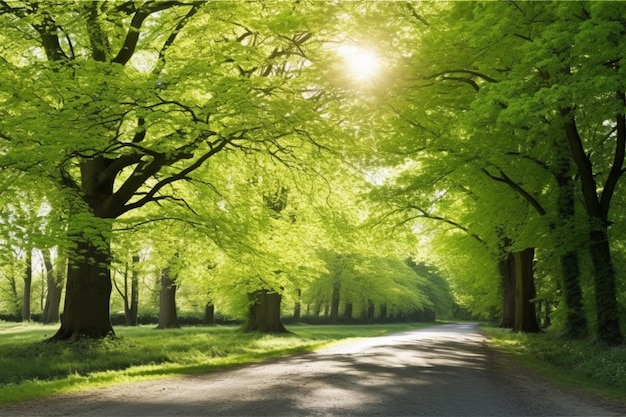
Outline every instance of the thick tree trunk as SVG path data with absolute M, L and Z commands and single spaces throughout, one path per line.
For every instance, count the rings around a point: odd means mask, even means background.
M 290 333 L 283 325 L 280 314 L 281 306 L 281 294 L 267 290 L 260 290 L 254 292 L 249 295 L 250 299 L 250 304 L 247 323 L 244 327 L 244 331 L 249 332 L 274 333 Z
M 534 260 L 534 248 L 528 248 L 522 251 L 513 253 L 515 268 L 516 294 L 515 312 L 516 310 L 515 318 L 514 331 L 528 333 L 535 333 L 540 331 L 537 318 L 535 305 L 532 300 L 536 297 L 536 292 L 534 282 L 533 264 Z
M 516 298 L 515 287 L 516 283 L 515 276 L 515 265 L 513 255 L 509 253 L 500 260 L 500 270 L 502 290 L 502 298 L 503 302 L 502 307 L 502 315 L 499 327 L 512 329 L 515 324 L 515 316 L 516 312 L 515 305 Z
M 563 300 L 565 304 L 566 314 L 565 333 L 567 337 L 576 339 L 585 338 L 588 334 L 588 322 L 583 307 L 583 296 L 580 281 L 580 272 L 578 255 L 576 246 L 568 249 L 560 258 Z M 557 223 L 559 230 L 565 232 L 575 228 L 575 185 L 570 172 L 570 160 L 566 156 L 561 158 L 560 164 L 562 171 L 557 176 L 557 182 L 559 186 L 559 191 L 557 204 L 559 217 Z M 560 236 L 564 245 L 568 245 L 567 236 Z
M 583 307 L 582 290 L 580 284 L 580 271 L 577 251 L 573 250 L 561 255 L 562 286 L 563 298 L 565 303 L 566 313 L 565 334 L 567 338 L 580 339 L 585 338 L 588 334 L 588 322 Z
M 21 313 L 21 320 L 27 322 L 31 320 L 31 297 L 32 275 L 32 250 L 26 250 L 25 269 L 25 274 L 23 279 L 24 283 L 23 297 Z
M 177 318 L 176 297 L 176 293 L 177 287 L 175 282 L 175 278 L 171 277 L 169 266 L 161 271 L 161 280 L 159 304 L 159 318 L 158 329 L 180 328 L 180 326 Z
M 46 282 L 47 292 L 44 310 L 42 316 L 42 322 L 46 324 L 51 323 L 58 323 L 60 319 L 60 305 L 63 286 L 63 274 L 61 271 L 61 267 L 54 268 L 52 261 L 51 250 L 42 251 L 46 273 Z
M 613 266 L 606 227 L 607 226 L 591 225 L 597 228 L 591 231 L 591 237 L 590 249 L 594 273 L 596 312 L 597 316 L 598 336 L 599 340 L 603 343 L 614 346 L 623 343 L 623 337 L 620 329 L 619 314 L 619 310 L 616 295 L 616 286 L 615 271 Z
M 94 244 L 89 238 L 83 238 L 76 244 L 75 253 L 69 258 L 68 267 L 65 302 L 63 312 L 61 316 L 61 327 L 51 339 L 55 340 L 65 340 L 75 338 L 102 338 L 115 335 L 110 320 L 109 302 L 112 288 L 109 266 L 110 262 L 110 242 L 107 236 L 102 236 L 102 241 Z
M 615 155 L 606 182 L 599 197 L 595 173 L 578 131 L 573 108 L 563 108 L 561 111 L 571 156 L 577 167 L 584 202 L 590 225 L 590 237 L 589 248 L 593 266 L 595 290 L 598 340 L 608 345 L 620 345 L 623 341 L 618 312 L 615 272 L 612 260 L 608 235 L 608 216 L 611 200 L 619 180 L 623 173 L 623 167 L 626 143 L 626 119 L 623 113 L 617 114 L 616 119 L 617 123 Z M 618 96 L 622 107 L 626 100 L 624 92 L 619 92 Z
M 382 320 L 386 320 L 387 318 L 387 305 L 384 304 L 380 306 L 380 314 L 379 318 Z
M 80 165 L 81 179 L 81 196 L 87 207 L 83 207 L 79 204 L 72 202 L 69 234 L 72 238 L 74 247 L 68 257 L 68 269 L 66 285 L 64 310 L 61 316 L 61 327 L 51 340 L 64 340 L 83 337 L 92 338 L 102 338 L 115 335 L 110 320 L 110 301 L 112 286 L 110 269 L 111 257 L 111 249 L 112 219 L 116 217 L 116 209 L 108 198 L 112 197 L 115 175 L 103 175 L 114 161 L 104 157 L 97 157 L 92 159 L 82 161 Z

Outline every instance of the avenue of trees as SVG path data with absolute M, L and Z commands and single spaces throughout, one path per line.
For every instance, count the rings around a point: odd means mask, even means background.
M 41 311 L 42 322 L 61 322 L 55 340 L 112 335 L 111 312 L 122 312 L 128 325 L 135 325 L 142 311 L 158 312 L 158 328 L 179 326 L 178 311 L 200 311 L 210 323 L 217 314 L 246 319 L 246 331 L 285 332 L 280 316 L 322 316 L 329 321 L 405 319 L 428 320 L 462 311 L 523 332 L 537 332 L 542 325 L 554 325 L 568 338 L 592 337 L 609 346 L 622 344 L 626 309 L 624 186 L 626 143 L 625 2 L 253 2 L 169 1 L 33 2 L 0 0 L 0 168 L 0 310 L 30 320 L 32 311 Z M 371 56 L 359 61 L 358 50 Z

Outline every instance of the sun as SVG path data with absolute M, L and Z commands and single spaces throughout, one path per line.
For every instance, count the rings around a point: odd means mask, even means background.
M 373 79 L 380 73 L 381 67 L 381 59 L 373 50 L 353 45 L 342 45 L 337 50 L 339 56 L 343 58 L 345 68 L 347 75 L 356 81 L 365 81 Z

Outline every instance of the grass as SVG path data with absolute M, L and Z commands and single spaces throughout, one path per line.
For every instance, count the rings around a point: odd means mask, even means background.
M 169 376 L 199 373 L 260 361 L 270 358 L 289 354 L 309 352 L 328 344 L 349 338 L 374 336 L 434 325 L 430 324 L 392 324 L 347 326 L 343 325 L 300 325 L 288 326 L 293 334 L 279 335 L 266 335 L 240 332 L 236 327 L 224 326 L 196 327 L 168 330 L 157 330 L 152 326 L 115 328 L 118 336 L 114 339 L 45 343 L 46 339 L 55 333 L 57 326 L 14 323 L 0 323 L 0 404 L 15 402 L 110 385 Z
M 489 342 L 492 346 L 513 354 L 517 360 L 529 368 L 539 372 L 550 380 L 564 386 L 580 389 L 592 394 L 621 402 L 626 404 L 626 347 L 606 347 L 589 340 L 564 340 L 554 333 L 548 332 L 537 334 L 523 334 L 492 327 L 483 327 L 490 337 Z

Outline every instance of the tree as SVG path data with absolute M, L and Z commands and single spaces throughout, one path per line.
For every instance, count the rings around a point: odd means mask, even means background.
M 474 32 L 473 41 L 477 44 L 496 38 L 504 41 L 517 59 L 502 75 L 500 82 L 489 86 L 487 93 L 480 100 L 482 111 L 490 107 L 500 123 L 515 124 L 522 128 L 529 120 L 538 120 L 544 129 L 557 128 L 564 140 L 560 141 L 573 164 L 577 167 L 580 189 L 588 222 L 587 244 L 591 255 L 595 288 L 597 333 L 599 340 L 608 344 L 620 344 L 622 339 L 617 308 L 615 276 L 608 235 L 609 221 L 608 214 L 615 191 L 623 173 L 625 133 L 623 88 L 620 79 L 618 62 L 621 55 L 624 19 L 614 7 L 591 3 L 568 3 L 533 4 L 511 3 L 507 5 L 479 4 L 475 6 L 490 12 L 481 14 L 482 18 L 468 20 L 475 31 L 483 31 L 481 36 Z M 566 281 L 564 287 L 571 297 L 577 297 L 576 293 Z M 573 263 L 571 259 L 564 262 L 564 271 Z M 588 80 L 600 80 L 592 83 Z
M 524 227 L 523 234 L 512 217 L 503 223 L 518 249 L 538 246 L 537 226 L 543 222 L 542 250 L 555 250 L 560 256 L 564 307 L 567 311 L 567 334 L 578 338 L 586 334 L 578 262 L 579 237 L 585 228 L 576 225 L 572 166 L 578 166 L 590 231 L 602 223 L 601 211 L 589 212 L 596 199 L 607 210 L 622 171 L 623 141 L 619 134 L 623 108 L 614 63 L 619 50 L 620 19 L 610 16 L 606 9 L 583 3 L 569 4 L 509 3 L 469 3 L 438 6 L 409 4 L 407 14 L 424 34 L 416 36 L 416 46 L 406 56 L 412 67 L 401 85 L 406 94 L 399 95 L 399 102 L 391 105 L 395 119 L 405 124 L 405 128 L 393 132 L 397 137 L 406 139 L 403 146 L 399 141 L 388 142 L 400 165 L 419 153 L 442 165 L 441 176 L 429 175 L 441 190 L 441 179 L 456 172 L 456 183 L 470 195 L 476 194 L 476 174 L 469 170 L 459 182 L 459 168 L 482 167 L 491 179 L 505 183 L 546 219 Z M 608 246 L 603 246 L 602 230 L 586 239 L 596 263 L 596 295 L 605 294 L 596 303 L 599 338 L 610 344 L 619 342 L 614 282 Z M 604 161 L 613 161 L 603 185 L 596 186 L 590 179 L 598 177 L 591 167 L 604 165 Z M 575 128 L 586 127 L 590 141 L 585 149 Z M 493 245 L 492 233 L 479 233 L 471 226 L 471 231 Z M 607 41 L 602 53 L 591 40 L 598 37 Z M 510 164 L 515 165 L 517 181 L 505 172 Z M 434 214 L 440 218 L 456 218 L 457 212 Z M 607 149 L 605 138 L 615 138 L 614 146 Z M 533 230 L 536 241 L 522 242 Z M 419 207 L 428 214 L 432 211 L 428 202 Z M 599 77 L 604 81 L 597 84 L 588 81 Z M 421 165 L 421 172 L 436 173 Z M 557 196 L 556 200 L 545 202 L 547 196 Z M 467 228 L 471 222 L 454 222 Z M 599 103 L 600 97 L 614 97 Z M 480 210 L 481 218 L 491 218 Z
M 188 180 L 191 174 L 223 151 L 264 152 L 286 161 L 298 147 L 320 147 L 307 127 L 318 121 L 323 102 L 304 93 L 311 85 L 296 78 L 306 62 L 304 51 L 312 36 L 313 19 L 301 20 L 302 7 L 280 4 L 268 9 L 264 4 L 194 3 L 148 1 L 140 3 L 93 2 L 70 5 L 63 3 L 0 3 L 0 18 L 5 29 L 2 39 L 12 39 L 11 48 L 2 49 L 2 71 L 12 75 L 3 82 L 2 106 L 13 110 L 3 113 L 0 135 L 10 149 L 6 165 L 36 163 L 65 193 L 71 204 L 68 236 L 71 241 L 64 312 L 61 327 L 53 338 L 60 340 L 83 336 L 98 338 L 114 333 L 109 318 L 111 239 L 115 219 L 149 204 L 185 204 L 169 190 L 174 183 Z M 28 155 L 35 142 L 40 152 Z M 40 113 L 48 116 L 42 124 Z
M 166 267 L 161 270 L 160 284 L 159 311 L 159 318 L 158 329 L 178 328 L 180 327 L 177 316 L 176 297 L 177 286 L 176 281 L 176 276 L 172 276 L 171 267 Z
M 50 323 L 58 323 L 60 319 L 60 305 L 63 287 L 64 277 L 63 273 L 64 261 L 61 256 L 57 255 L 56 262 L 53 262 L 52 249 L 41 251 L 46 275 L 46 299 L 44 309 L 42 313 L 42 322 L 47 324 Z
M 31 292 L 33 272 L 32 263 L 32 250 L 27 250 L 25 254 L 25 269 L 23 277 L 24 284 L 23 289 L 23 297 L 21 313 L 21 320 L 27 322 L 31 320 Z
M 113 278 L 113 283 L 117 291 L 123 300 L 126 325 L 131 326 L 137 326 L 139 299 L 139 272 L 137 266 L 140 259 L 138 255 L 133 255 L 131 258 L 131 266 L 126 262 L 124 266 L 122 289 Z

